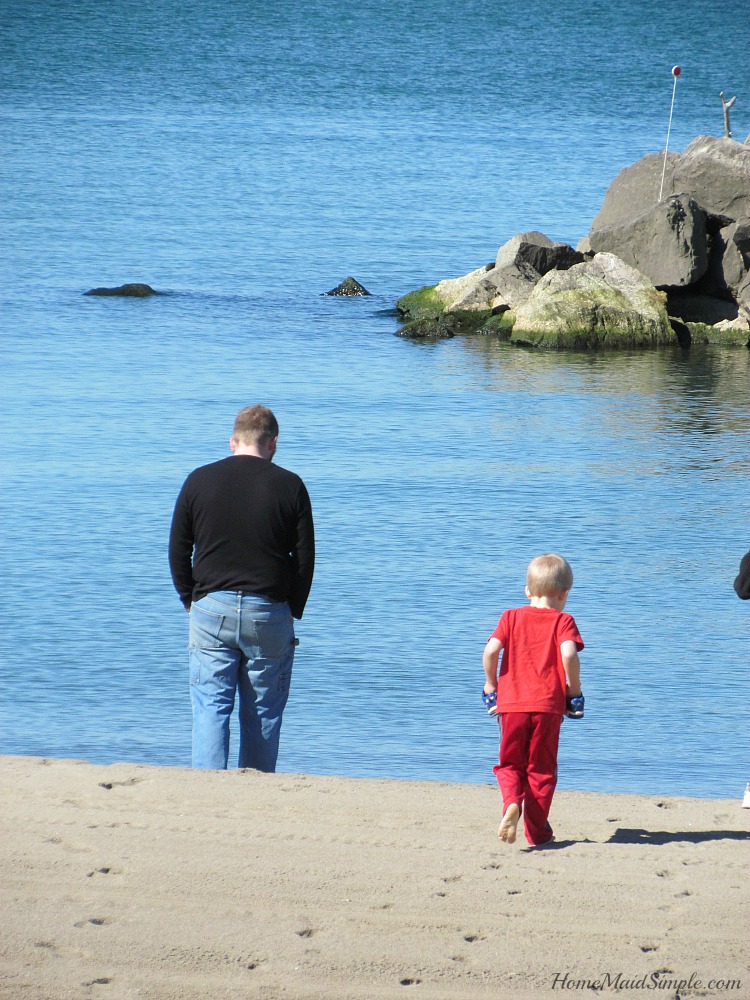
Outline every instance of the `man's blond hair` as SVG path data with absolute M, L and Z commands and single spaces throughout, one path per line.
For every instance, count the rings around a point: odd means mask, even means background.
M 264 446 L 272 439 L 277 437 L 279 433 L 279 428 L 277 420 L 271 410 L 264 406 L 257 404 L 242 409 L 237 415 L 234 424 L 233 437 L 237 442 L 247 445 L 259 444 Z
M 569 591 L 573 584 L 573 575 L 571 567 L 563 557 L 553 553 L 549 553 L 535 557 L 528 566 L 526 584 L 530 594 L 536 597 L 553 597 Z

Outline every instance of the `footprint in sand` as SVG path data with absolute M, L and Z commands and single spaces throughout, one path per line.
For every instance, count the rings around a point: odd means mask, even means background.
M 91 925 L 98 926 L 104 926 L 112 922 L 108 918 L 102 917 L 94 917 L 74 923 L 74 927 L 81 928 Z
M 98 783 L 99 787 L 109 790 L 115 787 L 131 787 L 144 780 L 141 778 L 132 778 L 124 781 L 104 782 Z

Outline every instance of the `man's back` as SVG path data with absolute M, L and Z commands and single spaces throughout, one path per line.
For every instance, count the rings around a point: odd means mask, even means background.
M 314 532 L 309 495 L 300 477 L 262 458 L 241 454 L 201 467 L 188 476 L 177 500 L 170 537 L 170 564 L 177 589 L 186 606 L 213 591 L 240 591 L 259 594 L 278 601 L 288 601 L 294 617 L 301 617 L 312 581 L 314 561 Z

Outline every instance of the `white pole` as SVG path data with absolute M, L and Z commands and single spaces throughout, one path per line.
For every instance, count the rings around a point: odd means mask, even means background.
M 681 72 L 681 68 L 675 65 L 672 69 L 672 73 L 674 80 L 668 127 L 663 166 L 659 196 L 659 202 L 662 198 L 663 189 L 666 167 L 673 112 L 676 90 L 677 79 Z

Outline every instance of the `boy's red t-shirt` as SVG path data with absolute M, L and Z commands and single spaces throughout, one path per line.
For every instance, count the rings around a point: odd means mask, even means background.
M 584 644 L 572 615 L 554 609 L 525 606 L 504 612 L 493 634 L 503 645 L 497 692 L 498 712 L 524 712 L 564 714 L 566 706 L 566 677 L 560 649 L 561 644 L 568 639 L 574 641 L 580 651 Z

